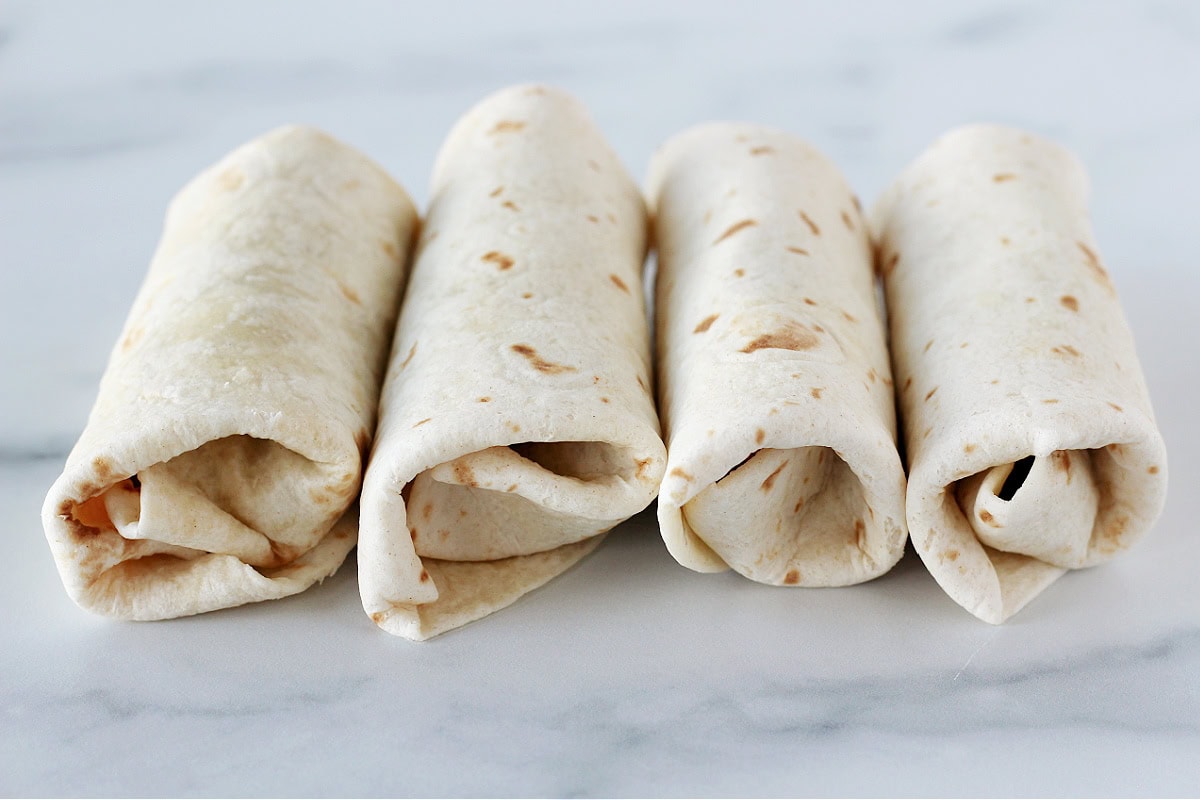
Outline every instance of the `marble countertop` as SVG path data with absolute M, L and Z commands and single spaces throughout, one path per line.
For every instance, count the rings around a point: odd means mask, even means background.
M 690 4 L 639 1 L 594 3 L 5 3 L 0 6 L 0 341 L 0 518 L 7 548 L 0 607 L 0 795 L 522 794 L 543 795 L 984 794 L 1194 794 L 1200 790 L 1200 560 L 1196 394 L 1200 377 L 1195 191 L 1200 184 L 1200 4 L 976 2 Z M 107 356 L 155 246 L 166 201 L 193 174 L 239 143 L 281 122 L 312 122 L 372 154 L 424 203 L 432 157 L 453 119 L 490 90 L 525 79 L 559 83 L 582 97 L 636 175 L 660 140 L 694 122 L 727 117 L 776 124 L 808 137 L 837 161 L 866 200 L 941 131 L 960 122 L 995 119 L 1057 137 L 1081 155 L 1092 175 L 1095 229 L 1134 330 L 1172 461 L 1167 513 L 1143 543 L 1112 565 L 1068 575 L 1002 628 L 979 623 L 944 596 L 911 553 L 889 576 L 845 590 L 775 591 L 735 577 L 693 575 L 670 560 L 647 513 L 620 527 L 596 556 L 501 614 L 421 646 L 382 634 L 360 610 L 352 561 L 322 586 L 294 598 L 164 623 L 114 624 L 77 610 L 60 587 L 38 518 L 40 502 L 82 427 Z

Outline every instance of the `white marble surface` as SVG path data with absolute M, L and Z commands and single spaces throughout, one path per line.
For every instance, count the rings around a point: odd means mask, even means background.
M 1195 391 L 1200 388 L 1196 200 L 1200 179 L 1200 3 L 1075 3 L 665 4 L 648 2 L 472 4 L 296 3 L 5 3 L 0 4 L 0 442 L 0 516 L 6 548 L 0 592 L 0 794 L 519 794 L 580 796 L 640 794 L 1195 794 L 1200 791 L 1200 549 Z M 1062 579 L 1007 626 L 982 625 L 945 598 L 913 557 L 871 585 L 832 591 L 770 590 L 730 576 L 700 577 L 673 565 L 646 515 L 620 528 L 596 557 L 497 616 L 422 646 L 381 634 L 359 609 L 352 562 L 323 586 L 293 599 L 166 623 L 118 625 L 79 612 L 61 590 L 36 516 L 42 497 L 84 421 L 104 362 L 147 264 L 168 198 L 188 177 L 243 140 L 287 120 L 315 123 L 373 154 L 423 202 L 433 152 L 455 116 L 494 87 L 530 78 L 562 84 L 582 96 L 636 174 L 660 140 L 694 121 L 731 117 L 778 124 L 810 138 L 837 160 L 866 200 L 945 127 L 982 118 L 1023 125 L 1058 138 L 1080 153 L 1093 175 L 1096 231 L 1133 324 L 1172 460 L 1168 511 L 1148 539 L 1117 563 Z

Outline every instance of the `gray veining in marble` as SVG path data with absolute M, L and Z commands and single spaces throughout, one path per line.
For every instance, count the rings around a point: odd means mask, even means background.
M 839 794 L 1194 795 L 1200 791 L 1200 517 L 1196 391 L 1200 387 L 1196 199 L 1200 178 L 1200 4 L 1192 2 L 655 2 L 455 4 L 350 2 L 32 3 L 0 3 L 0 355 L 0 505 L 8 549 L 0 604 L 0 794 L 193 795 L 363 794 L 706 795 Z M 320 587 L 292 599 L 161 624 L 114 624 L 80 613 L 63 594 L 37 520 L 40 501 L 83 424 L 106 358 L 153 251 L 167 200 L 193 174 L 245 139 L 284 122 L 313 122 L 371 153 L 423 203 L 432 157 L 453 119 L 490 90 L 525 79 L 561 83 L 587 102 L 626 163 L 639 176 L 657 143 L 695 121 L 735 117 L 783 126 L 809 138 L 838 162 L 866 201 L 941 131 L 960 122 L 995 119 L 1058 137 L 1082 156 L 1092 176 L 1094 223 L 1135 334 L 1172 460 L 1170 504 L 1156 531 L 1119 562 L 1064 578 L 1005 627 L 979 624 L 943 596 L 911 553 L 892 573 L 868 585 L 833 591 L 776 591 L 730 576 L 695 576 L 670 561 L 647 514 L 621 527 L 593 558 L 498 616 L 418 647 L 379 633 L 359 608 L 352 561 Z

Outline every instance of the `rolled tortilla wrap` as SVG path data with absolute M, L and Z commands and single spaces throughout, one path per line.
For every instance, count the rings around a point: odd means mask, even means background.
M 903 553 L 905 478 L 896 446 L 894 404 L 887 349 L 876 297 L 868 232 L 857 201 L 834 165 L 806 143 L 784 132 L 753 125 L 721 123 L 696 127 L 670 140 L 653 159 L 650 179 L 659 257 L 656 316 L 660 397 L 669 456 L 658 507 L 661 532 L 670 551 L 681 564 L 701 572 L 731 568 L 753 580 L 776 585 L 835 586 L 864 582 L 889 570 Z
M 87 426 L 46 499 L 42 520 L 62 578 L 71 597 L 88 610 L 115 617 L 146 620 L 180 616 L 293 594 L 332 574 L 355 544 L 353 517 L 334 527 L 357 496 L 416 216 L 408 196 L 381 168 L 347 146 L 313 129 L 287 126 L 250 142 L 195 178 L 172 200 L 163 236 L 104 376 Z
M 942 137 L 898 178 L 875 209 L 910 472 L 906 510 L 914 546 L 938 582 L 955 601 L 986 622 L 999 623 L 1011 616 L 1066 570 L 1099 564 L 1139 539 L 1159 515 L 1166 495 L 1166 458 L 1131 335 L 1111 281 L 1100 259 L 1088 219 L 1086 174 L 1075 158 L 1054 143 L 1013 129 L 983 125 L 960 128 Z
M 598 544 L 598 535 L 647 506 L 656 493 L 666 459 L 650 390 L 648 331 L 640 285 L 646 245 L 646 218 L 640 193 L 578 101 L 555 89 L 525 85 L 501 91 L 474 107 L 454 126 L 437 159 L 432 182 L 432 199 L 395 341 L 381 406 L 380 427 L 364 485 L 358 558 L 362 601 L 371 619 L 388 632 L 420 641 L 493 612 L 564 571 Z

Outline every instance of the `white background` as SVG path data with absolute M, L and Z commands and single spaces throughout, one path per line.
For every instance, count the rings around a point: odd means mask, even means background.
M 1200 793 L 1200 620 L 1196 402 L 1200 100 L 1200 2 L 527 3 L 0 3 L 0 508 L 5 580 L 0 581 L 0 794 L 334 794 L 1139 794 Z M 241 142 L 283 122 L 311 122 L 370 153 L 423 203 L 434 152 L 454 119 L 492 89 L 527 79 L 561 84 L 582 98 L 636 176 L 658 143 L 687 125 L 713 118 L 777 124 L 809 139 L 839 163 L 866 202 L 942 130 L 966 121 L 1008 122 L 1056 138 L 1080 154 L 1092 175 L 1095 230 L 1134 330 L 1171 459 L 1168 511 L 1143 543 L 1114 564 L 1065 577 L 1003 628 L 977 622 L 947 599 L 910 554 L 893 573 L 865 586 L 833 591 L 771 590 L 732 576 L 695 576 L 671 562 L 648 515 L 622 526 L 594 558 L 501 614 L 422 646 L 380 633 L 359 608 L 352 561 L 323 586 L 293 599 L 167 623 L 118 625 L 79 612 L 60 588 L 37 516 L 42 498 L 84 422 L 105 362 L 148 263 L 168 199 L 188 178 Z

